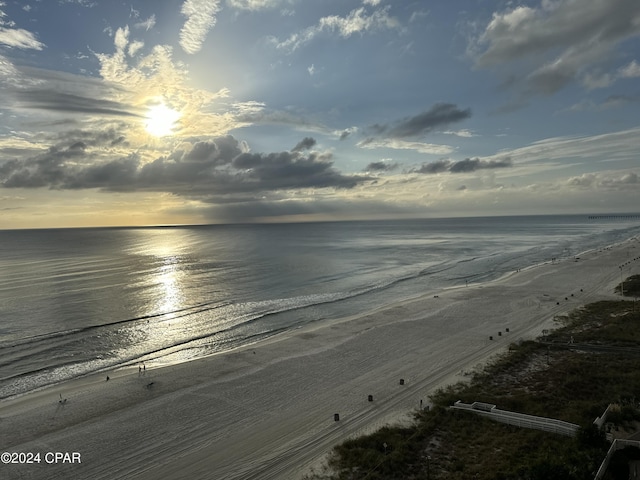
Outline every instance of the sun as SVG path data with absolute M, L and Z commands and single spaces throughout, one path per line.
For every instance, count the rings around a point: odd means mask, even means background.
M 145 127 L 148 133 L 154 136 L 160 137 L 170 135 L 172 134 L 178 120 L 181 116 L 179 112 L 166 106 L 164 102 L 150 107 L 149 108 L 146 115 Z

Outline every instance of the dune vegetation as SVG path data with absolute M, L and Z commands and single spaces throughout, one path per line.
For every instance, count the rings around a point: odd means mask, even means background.
M 606 431 L 618 437 L 629 437 L 634 433 L 640 420 L 640 309 L 633 300 L 594 302 L 558 319 L 560 326 L 537 340 L 511 344 L 508 351 L 473 374 L 469 380 L 440 390 L 432 395 L 430 408 L 417 412 L 412 426 L 387 426 L 372 434 L 348 440 L 334 448 L 324 472 L 314 472 L 309 479 L 460 479 L 494 480 L 521 479 L 592 479 L 611 445 L 605 436 Z M 554 418 L 580 425 L 576 438 L 506 425 L 469 413 L 448 408 L 457 400 L 467 403 L 481 401 L 497 405 L 501 409 Z M 606 478 L 625 478 L 626 460 L 616 457 L 609 468 L 615 473 Z M 610 404 L 614 404 L 604 429 L 599 429 L 592 423 Z M 640 275 L 625 280 L 625 293 L 637 291 Z

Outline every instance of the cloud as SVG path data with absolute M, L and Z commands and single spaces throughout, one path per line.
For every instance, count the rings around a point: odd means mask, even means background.
M 324 188 L 328 187 L 341 188 L 352 188 L 365 179 L 352 176 L 344 176 L 332 168 L 331 155 L 311 153 L 305 157 L 295 152 L 279 152 L 281 153 L 263 154 L 244 153 L 233 159 L 233 167 L 244 171 L 243 182 L 251 191 L 256 187 L 260 190 L 274 190 L 298 188 Z
M 433 174 L 442 173 L 448 171 L 452 163 L 450 160 L 438 160 L 440 161 L 431 162 L 424 164 L 420 167 L 411 171 L 412 173 L 429 174 Z
M 20 114 L 28 110 L 32 122 L 37 122 L 40 127 L 45 125 L 61 127 L 65 123 L 80 121 L 99 123 L 112 122 L 114 117 L 134 119 L 141 116 L 141 110 L 126 100 L 126 90 L 111 82 L 105 82 L 95 77 L 90 77 L 26 66 L 14 66 L 7 62 L 7 71 L 4 71 L 2 57 L 0 57 L 0 95 L 3 101 L 3 107 Z M 51 116 L 51 113 L 67 115 L 65 117 Z
M 582 81 L 583 85 L 589 90 L 600 88 L 604 88 L 610 86 L 615 81 L 615 77 L 609 73 L 593 72 L 589 72 L 584 75 Z
M 133 27 L 143 29 L 147 31 L 153 28 L 156 24 L 156 19 L 155 14 L 152 14 L 149 18 L 141 22 L 135 23 Z
M 560 113 L 567 112 L 598 111 L 601 111 L 614 108 L 619 108 L 631 104 L 636 103 L 640 101 L 640 95 L 610 95 L 603 100 L 602 102 L 598 103 L 588 99 L 583 100 L 567 108 L 560 111 Z
M 590 90 L 607 87 L 619 80 L 621 80 L 640 77 L 640 65 L 634 60 L 627 65 L 620 68 L 615 73 L 590 72 L 586 73 L 583 78 L 583 85 Z
M 3 81 L 14 85 L 19 84 L 19 80 L 20 74 L 16 67 L 6 58 L 0 55 L 0 85 Z
M 640 127 L 621 131 L 590 136 L 562 137 L 555 137 L 535 142 L 527 146 L 501 152 L 492 156 L 484 157 L 485 160 L 494 160 L 499 161 L 508 156 L 517 166 L 522 166 L 527 163 L 544 165 L 544 169 L 553 162 L 558 162 L 573 158 L 585 162 L 589 160 L 595 160 L 600 162 L 617 160 L 626 161 L 636 161 L 638 153 L 637 139 L 640 134 Z
M 134 42 L 129 43 L 127 51 L 129 56 L 133 57 L 140 50 L 144 47 L 144 42 L 140 41 L 134 41 Z
M 320 30 L 327 30 L 333 32 L 338 32 L 340 36 L 347 38 L 356 33 L 373 30 L 382 29 L 393 29 L 399 27 L 399 22 L 394 18 L 387 15 L 390 7 L 386 6 L 367 15 L 365 8 L 356 9 L 351 11 L 347 17 L 341 17 L 336 15 L 324 17 L 320 19 L 319 26 Z M 376 5 L 374 2 L 370 5 Z
M 27 188 L 35 188 L 49 186 L 62 180 L 66 177 L 64 170 L 63 164 L 67 163 L 72 164 L 79 160 L 84 158 L 85 145 L 80 142 L 77 142 L 62 150 L 55 147 L 51 147 L 44 153 L 31 158 L 26 163 L 18 160 L 10 160 L 4 163 L 0 168 L 0 179 L 2 179 L 2 186 L 8 188 L 22 187 Z
M 487 169 L 505 168 L 513 166 L 511 160 L 507 158 L 499 161 L 493 160 L 481 160 L 477 158 L 473 159 L 468 158 L 462 161 L 454 162 L 449 168 L 450 173 L 464 173 L 473 172 L 480 169 Z
M 434 162 L 427 163 L 416 169 L 411 170 L 411 173 L 430 174 L 435 174 L 447 172 L 452 173 L 467 173 L 474 172 L 478 170 L 489 169 L 507 168 L 512 166 L 512 162 L 510 158 L 504 158 L 500 160 L 482 160 L 478 158 L 469 158 L 459 161 L 453 161 L 445 159 Z
M 394 170 L 399 167 L 399 163 L 391 163 L 387 161 L 381 160 L 383 161 L 372 162 L 367 165 L 364 170 L 366 172 L 385 172 Z
M 626 66 L 619 69 L 619 78 L 635 78 L 640 77 L 640 65 L 635 59 Z
M 606 77 L 594 70 L 611 58 L 611 52 L 624 41 L 640 35 L 640 3 L 630 0 L 559 0 L 554 2 L 544 0 L 538 8 L 520 6 L 495 13 L 483 32 L 472 40 L 468 50 L 475 59 L 476 66 L 480 68 L 497 68 L 510 65 L 516 73 L 510 86 L 520 86 L 524 95 L 539 94 L 550 95 L 582 77 L 586 85 L 606 85 Z
M 453 135 L 460 137 L 465 138 L 477 137 L 478 135 L 467 129 L 460 129 L 462 130 L 452 131 L 450 130 L 441 132 L 444 134 Z
M 34 34 L 24 29 L 13 29 L 0 27 L 0 43 L 14 48 L 42 50 L 45 46 L 44 44 L 37 40 Z
M 187 54 L 195 54 L 201 49 L 207 34 L 215 26 L 216 20 L 216 15 L 219 10 L 219 0 L 186 0 L 182 6 L 181 13 L 188 18 L 180 32 L 180 45 Z
M 94 53 L 100 64 L 101 84 L 110 86 L 118 91 L 112 96 L 121 103 L 129 103 L 136 111 L 145 112 L 151 104 L 162 102 L 171 108 L 180 112 L 182 117 L 189 120 L 179 124 L 174 136 L 208 135 L 215 136 L 223 134 L 242 125 L 233 113 L 212 113 L 211 104 L 229 95 L 228 89 L 222 88 L 217 92 L 195 89 L 190 85 L 189 73 L 184 65 L 173 61 L 173 51 L 170 46 L 160 45 L 154 46 L 148 55 L 132 57 L 125 52 L 136 42 L 128 43 L 128 28 L 118 29 L 114 37 L 115 52 L 110 54 L 102 53 Z M 143 124 L 137 129 L 143 134 Z
M 198 208 L 198 213 L 205 215 L 205 221 L 238 223 L 243 222 L 324 221 L 351 220 L 390 218 L 394 219 L 424 215 L 424 206 L 408 203 L 399 203 L 371 198 L 361 198 L 344 195 L 337 196 L 314 196 L 313 201 L 296 198 L 263 198 L 258 201 L 254 198 L 248 198 L 241 201 L 227 202 L 218 200 L 207 209 Z M 193 213 L 183 211 L 182 214 Z
M 292 52 L 304 45 L 310 42 L 317 36 L 323 33 L 335 33 L 344 38 L 348 38 L 353 35 L 358 33 L 371 32 L 386 29 L 396 29 L 400 27 L 400 23 L 396 18 L 389 16 L 389 11 L 390 7 L 386 6 L 369 13 L 366 7 L 362 7 L 352 10 L 346 17 L 342 17 L 335 15 L 323 17 L 319 20 L 318 24 L 310 27 L 300 32 L 292 34 L 289 38 L 283 41 L 279 41 L 275 38 L 271 38 L 271 42 L 279 49 L 283 49 Z M 370 3 L 375 6 L 376 4 Z
M 413 12 L 412 13 L 410 17 L 409 22 L 409 23 L 413 23 L 422 19 L 428 16 L 429 15 L 429 11 L 423 10 L 417 10 Z
M 439 103 L 434 105 L 428 110 L 412 117 L 406 118 L 392 125 L 382 125 L 378 124 L 370 126 L 369 130 L 373 132 L 376 136 L 382 136 L 388 138 L 404 139 L 408 137 L 418 137 L 430 132 L 437 128 L 447 126 L 453 123 L 461 121 L 471 116 L 471 109 L 460 110 L 456 105 L 448 103 Z
M 81 143 L 87 148 L 94 147 L 112 147 L 120 145 L 127 146 L 126 134 L 128 129 L 126 123 L 117 123 L 100 130 L 72 129 L 49 136 L 45 139 L 55 142 L 55 148 L 59 150 L 64 148 L 65 145 L 73 145 Z
M 626 105 L 639 102 L 640 100 L 640 95 L 610 95 L 604 100 L 600 106 L 600 110 L 601 109 L 617 108 Z
M 399 139 L 379 138 L 370 137 L 357 143 L 358 147 L 366 149 L 387 148 L 405 150 L 413 150 L 421 153 L 439 155 L 446 155 L 451 153 L 455 150 L 452 146 L 427 143 L 423 142 L 398 140 Z
M 247 145 L 228 135 L 210 140 L 181 145 L 167 156 L 159 157 L 147 163 L 136 153 L 101 161 L 96 150 L 86 141 L 68 139 L 70 143 L 54 146 L 39 154 L 23 159 L 15 159 L 4 163 L 0 168 L 0 184 L 5 188 L 48 188 L 64 190 L 73 189 L 99 189 L 109 191 L 146 191 L 167 192 L 183 196 L 202 199 L 212 195 L 257 194 L 263 192 L 308 188 L 352 188 L 370 178 L 362 176 L 346 176 L 334 169 L 331 154 L 312 152 L 304 154 L 300 151 L 283 152 L 266 154 L 249 152 Z M 310 146 L 312 139 L 305 139 L 297 145 Z
M 566 186 L 593 189 L 622 190 L 636 190 L 640 184 L 640 178 L 636 172 L 623 172 L 619 173 L 605 172 L 589 173 L 578 176 L 571 177 L 566 180 Z
M 316 140 L 310 137 L 306 137 L 298 143 L 291 151 L 294 152 L 298 152 L 311 149 L 312 147 L 316 145 Z
M 640 65 L 634 60 L 627 65 L 622 67 L 621 67 L 615 72 L 611 73 L 605 72 L 587 72 L 583 78 L 583 85 L 590 90 L 607 87 L 619 80 L 621 80 L 640 77 Z
M 77 113 L 96 115 L 121 116 L 141 116 L 129 110 L 128 106 L 115 101 L 108 100 L 50 90 L 28 88 L 19 90 L 13 92 L 13 97 L 17 103 L 14 105 L 20 108 L 35 109 L 54 112 Z
M 127 46 L 129 34 L 129 27 L 125 25 L 125 28 L 118 28 L 114 36 L 114 44 L 118 52 L 123 52 Z
M 348 128 L 338 132 L 336 132 L 339 138 L 339 140 L 346 140 L 349 136 L 358 131 L 358 127 L 350 127 Z
M 437 129 L 465 119 L 471 116 L 470 109 L 460 109 L 456 105 L 448 103 L 439 103 L 434 105 L 428 110 L 414 116 L 405 118 L 401 120 L 387 124 L 375 124 L 364 129 L 369 136 L 357 144 L 358 147 L 367 149 L 380 148 L 405 149 L 417 151 L 421 153 L 440 155 L 447 155 L 454 151 L 453 147 L 449 146 L 416 141 L 407 139 L 420 137 Z
M 255 11 L 278 7 L 282 3 L 286 0 L 227 0 L 227 5 L 233 8 L 244 10 Z
M 264 103 L 256 102 L 244 102 L 233 105 L 235 120 L 240 123 L 255 124 L 287 125 L 299 130 L 319 133 L 329 135 L 336 135 L 335 131 L 325 125 L 301 115 L 284 110 L 273 110 L 267 109 Z
M 603 45 L 609 48 L 626 37 L 638 35 L 638 27 L 637 23 L 640 7 L 637 2 L 626 0 L 560 0 L 552 5 L 548 3 L 537 9 L 521 6 L 499 13 L 494 13 L 491 21 L 477 42 L 488 47 L 476 58 L 477 66 L 488 67 L 561 48 L 568 54 L 582 53 L 585 47 Z
M 68 3 L 75 4 L 88 8 L 92 8 L 96 6 L 97 6 L 97 2 L 90 0 L 59 0 L 59 3 L 63 4 Z

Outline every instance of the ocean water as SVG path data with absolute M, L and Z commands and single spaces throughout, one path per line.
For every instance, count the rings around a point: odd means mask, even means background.
M 226 350 L 314 322 L 362 312 L 389 303 L 454 286 L 494 279 L 514 270 L 558 258 L 566 259 L 640 234 L 640 217 L 590 218 L 586 216 L 536 216 L 297 224 L 35 230 L 0 230 L 0 399 L 76 377 L 129 364 L 179 362 Z

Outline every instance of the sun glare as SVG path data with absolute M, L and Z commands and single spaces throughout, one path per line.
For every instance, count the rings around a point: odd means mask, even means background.
M 150 134 L 159 137 L 172 134 L 176 123 L 180 116 L 179 112 L 168 107 L 163 103 L 161 103 L 156 105 L 149 107 L 146 117 L 145 128 Z

